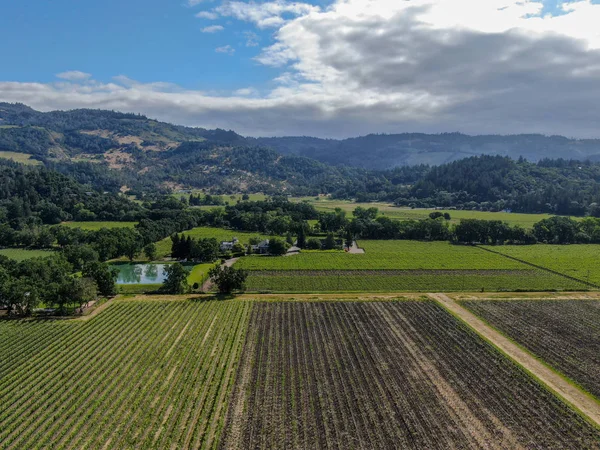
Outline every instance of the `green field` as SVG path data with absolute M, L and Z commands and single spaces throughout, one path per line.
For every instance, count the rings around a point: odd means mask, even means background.
M 46 257 L 51 256 L 54 252 L 51 250 L 35 250 L 25 249 L 9 248 L 4 249 L 0 249 L 0 255 L 19 261 L 20 261 L 37 257 Z
M 259 237 L 264 239 L 268 239 L 268 236 L 263 236 L 258 233 L 221 229 L 223 228 L 203 227 L 198 227 L 191 230 L 180 233 L 186 236 L 190 236 L 193 238 L 215 238 L 218 242 L 231 240 L 233 237 L 237 237 L 242 244 L 248 244 L 250 238 L 255 237 Z M 163 258 L 170 255 L 172 242 L 170 236 L 156 243 L 158 258 Z
M 104 222 L 98 221 L 83 222 L 73 221 L 71 222 L 65 222 L 61 223 L 61 225 L 73 228 L 80 228 L 84 230 L 93 231 L 99 230 L 103 228 L 109 228 L 107 229 L 118 228 L 133 228 L 138 222 L 118 222 L 108 221 Z
M 288 271 L 251 271 L 246 283 L 247 291 L 284 293 L 321 292 L 404 292 L 510 291 L 585 290 L 587 286 L 541 270 L 450 270 L 440 271 L 436 270 L 374 271 L 363 270 L 355 271 L 350 270 Z
M 343 252 L 304 252 L 296 256 L 280 257 L 248 256 L 238 262 L 239 267 L 251 270 L 370 270 L 397 269 L 529 269 L 520 263 L 482 250 L 472 246 L 453 245 L 447 242 L 427 242 L 400 240 L 378 241 L 370 241 L 366 240 L 357 242 L 359 246 L 365 250 L 365 254 L 351 254 Z
M 536 265 L 541 266 L 584 281 L 590 282 L 596 285 L 600 285 L 600 245 L 595 244 L 575 245 L 554 245 L 539 244 L 527 246 L 506 246 L 488 247 L 492 250 Z
M 463 219 L 500 220 L 515 225 L 519 225 L 525 228 L 531 228 L 533 224 L 541 220 L 551 217 L 549 214 L 531 214 L 462 210 L 439 210 L 418 208 L 414 209 L 402 207 L 396 207 L 387 203 L 361 203 L 339 200 L 332 200 L 322 197 L 318 200 L 313 197 L 303 197 L 299 198 L 292 198 L 291 201 L 307 201 L 315 206 L 316 210 L 330 212 L 336 208 L 340 208 L 346 212 L 348 218 L 352 218 L 352 212 L 357 207 L 369 208 L 373 207 L 378 208 L 380 214 L 392 218 L 402 220 L 407 220 L 412 219 L 416 220 L 428 218 L 430 213 L 436 211 L 443 213 L 449 213 L 451 217 L 451 222 L 456 223 Z
M 8 151 L 0 151 L 0 158 L 12 160 L 12 161 L 26 165 L 31 165 L 35 166 L 42 165 L 42 162 L 37 160 L 31 159 L 32 155 L 28 154 Z
M 587 286 L 578 282 L 472 246 L 459 246 L 444 242 L 392 241 L 360 241 L 359 246 L 365 249 L 366 254 L 350 254 L 342 252 L 310 252 L 288 257 L 249 256 L 241 259 L 235 266 L 251 271 L 247 284 L 248 289 L 254 291 L 287 292 L 322 292 L 345 291 L 379 292 L 390 291 L 499 291 L 587 290 Z
M 250 303 L 233 301 L 203 302 L 174 301 L 122 302 L 112 305 L 98 316 L 88 320 L 48 321 L 0 321 L 0 348 L 4 356 L 0 361 L 0 448 L 213 448 L 218 441 L 250 309 Z

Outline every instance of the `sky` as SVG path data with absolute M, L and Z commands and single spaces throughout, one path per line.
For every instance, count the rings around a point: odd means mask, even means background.
M 375 133 L 423 132 L 462 132 L 470 134 L 505 134 L 528 133 L 559 134 L 571 137 L 600 137 L 600 1 L 523 0 L 139 0 L 93 2 L 69 0 L 13 0 L 0 2 L 0 35 L 3 43 L 0 64 L 0 101 L 21 102 L 43 111 L 79 108 L 99 108 L 142 113 L 154 118 L 183 125 L 231 129 L 248 136 L 300 135 L 339 138 Z

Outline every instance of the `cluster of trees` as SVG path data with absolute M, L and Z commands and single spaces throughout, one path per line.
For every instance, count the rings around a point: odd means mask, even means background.
M 187 203 L 191 206 L 221 206 L 225 205 L 225 202 L 221 196 L 208 194 L 202 195 L 199 194 L 197 195 L 190 194 L 189 199 L 188 197 Z
M 43 305 L 47 308 L 55 308 L 60 313 L 65 313 L 68 308 L 74 306 L 80 307 L 100 296 L 111 296 L 115 294 L 115 285 L 116 273 L 106 264 L 91 260 L 82 264 L 81 276 L 74 274 L 75 267 L 62 255 L 57 255 L 46 258 L 35 258 L 19 262 L 0 256 L 0 306 L 8 310 L 8 314 L 25 315 L 30 315 L 37 306 Z
M 74 180 L 52 170 L 28 167 L 0 159 L 0 223 L 7 223 L 16 231 L 33 224 L 56 224 L 68 220 L 79 220 L 83 221 L 98 220 L 127 221 L 139 220 L 144 214 L 143 208 L 122 195 L 106 194 L 94 190 L 90 187 L 82 185 Z
M 199 262 L 213 262 L 218 258 L 220 251 L 220 246 L 218 241 L 214 238 L 193 238 L 189 236 L 174 234 L 171 238 L 172 242 L 171 251 L 171 257 L 181 260 L 185 259 L 192 260 Z M 241 250 L 242 254 L 245 250 L 241 245 Z

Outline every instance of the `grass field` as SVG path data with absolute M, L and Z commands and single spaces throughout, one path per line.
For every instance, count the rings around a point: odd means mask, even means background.
M 403 220 L 415 219 L 415 220 L 428 218 L 430 213 L 436 211 L 443 213 L 449 213 L 454 224 L 463 219 L 502 220 L 513 225 L 519 225 L 525 228 L 531 228 L 536 222 L 552 216 L 545 214 L 530 214 L 480 211 L 460 210 L 452 210 L 416 209 L 400 207 L 396 207 L 388 203 L 361 203 L 339 200 L 331 200 L 321 197 L 318 201 L 313 197 L 302 197 L 300 198 L 293 198 L 292 201 L 307 201 L 315 206 L 316 210 L 331 212 L 336 208 L 340 208 L 346 212 L 348 218 L 351 218 L 353 210 L 357 207 L 369 208 L 374 207 L 379 209 L 380 215 L 384 215 L 391 218 Z
M 0 321 L 0 347 L 4 356 L 0 362 L 0 448 L 212 448 L 218 440 L 226 410 L 229 393 L 246 327 L 250 304 L 232 301 L 212 302 L 183 301 L 121 302 L 110 306 L 101 314 L 86 321 Z
M 50 250 L 33 250 L 27 249 L 9 248 L 4 249 L 0 249 L 0 255 L 19 261 L 20 261 L 37 257 L 46 257 L 51 256 L 54 252 Z
M 491 250 L 540 266 L 553 270 L 578 279 L 600 285 L 600 264 L 598 264 L 600 252 L 600 245 L 596 244 L 574 245 L 552 245 L 538 244 L 529 246 L 505 246 L 489 247 Z
M 552 290 L 585 290 L 589 288 L 584 284 L 472 246 L 459 246 L 444 242 L 390 241 L 362 241 L 358 244 L 365 249 L 366 254 L 352 254 L 341 252 L 308 252 L 289 257 L 275 257 L 253 256 L 242 258 L 235 266 L 251 270 L 246 287 L 253 291 L 287 292 L 321 292 L 344 291 L 382 292 L 407 291 L 504 291 L 527 290 L 535 291 Z
M 80 228 L 85 230 L 94 231 L 104 228 L 112 229 L 113 228 L 133 228 L 138 222 L 96 222 L 92 221 L 88 222 L 81 222 L 73 221 L 71 222 L 65 222 L 61 223 L 61 225 L 73 228 Z
M 559 371 L 573 380 L 600 399 L 600 300 L 478 300 L 460 302 L 466 307 Z
M 412 448 L 416 449 L 477 448 L 596 448 L 600 439 L 600 432 L 582 419 L 532 378 L 435 303 L 426 301 L 346 303 L 259 303 L 254 306 L 224 430 L 222 448 Z
M 206 227 L 199 227 L 179 234 L 181 234 L 195 238 L 215 238 L 218 242 L 231 240 L 233 237 L 237 237 L 243 244 L 247 244 L 250 238 L 255 237 L 260 237 L 264 239 L 268 238 L 267 236 L 263 236 L 258 233 L 228 230 L 220 228 Z M 170 255 L 172 242 L 170 236 L 156 243 L 157 251 L 157 257 L 162 258 Z
M 31 159 L 32 155 L 28 154 L 8 151 L 0 151 L 0 158 L 12 160 L 12 161 L 26 165 L 31 165 L 36 166 L 44 164 L 37 160 Z

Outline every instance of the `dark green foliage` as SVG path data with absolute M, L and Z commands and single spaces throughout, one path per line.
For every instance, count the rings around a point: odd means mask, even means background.
M 233 267 L 225 266 L 216 266 L 209 270 L 210 280 L 216 285 L 219 292 L 223 294 L 229 294 L 235 291 L 242 291 L 245 287 L 245 282 L 248 275 L 248 272 L 242 269 L 237 269 Z
M 85 265 L 83 269 L 83 276 L 94 280 L 97 286 L 99 294 L 104 297 L 110 297 L 116 295 L 116 287 L 115 283 L 117 278 L 118 270 L 109 266 L 107 263 L 96 262 L 92 262 Z
M 155 260 L 157 255 L 157 251 L 156 246 L 154 243 L 148 243 L 144 248 L 144 252 L 147 258 L 151 261 Z
M 167 275 L 162 287 L 161 286 L 161 291 L 168 294 L 180 295 L 185 293 L 189 290 L 189 286 L 187 284 L 187 278 L 188 274 L 184 267 L 179 263 L 175 263 L 167 266 L 165 270 Z
M 277 256 L 281 256 L 287 253 L 288 248 L 288 244 L 284 240 L 276 238 L 269 239 L 268 251 L 270 255 Z

